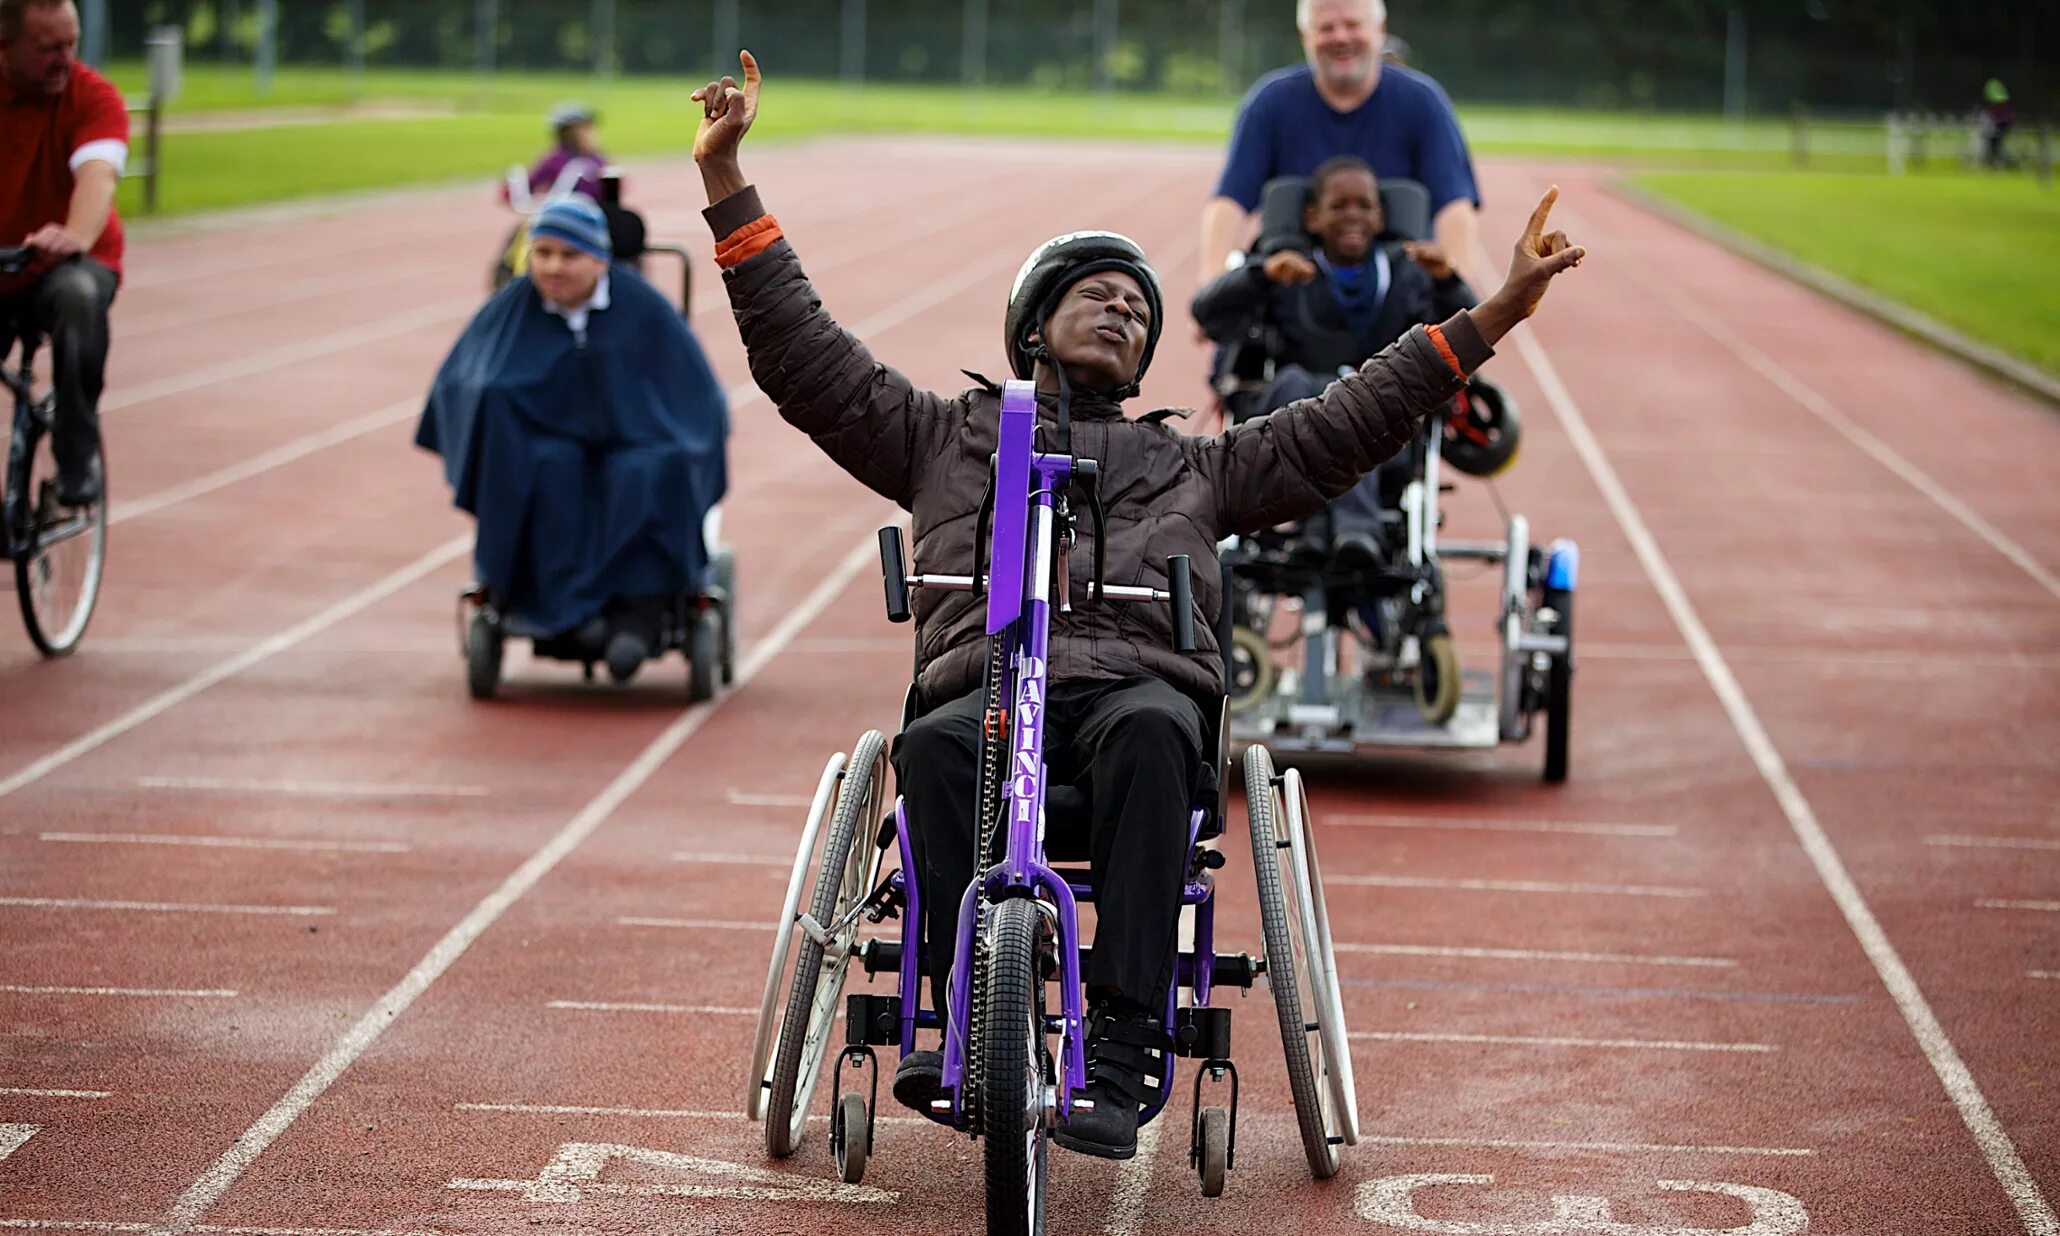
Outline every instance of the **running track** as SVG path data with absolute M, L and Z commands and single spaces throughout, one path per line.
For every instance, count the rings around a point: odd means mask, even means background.
M 978 1227 L 977 1145 L 905 1123 L 884 1124 L 866 1191 L 835 1187 L 822 1141 L 775 1168 L 735 1108 L 770 927 L 805 797 L 826 754 L 897 715 L 907 636 L 881 618 L 869 534 L 891 515 L 781 424 L 750 386 L 713 270 L 701 268 L 695 320 L 736 407 L 726 528 L 742 567 L 745 686 L 712 706 L 685 709 L 676 661 L 621 692 L 515 661 L 505 703 L 466 701 L 451 615 L 469 540 L 431 460 L 408 445 L 425 381 L 470 310 L 506 220 L 470 190 L 137 241 L 120 305 L 108 420 L 117 519 L 106 601 L 78 657 L 43 665 L 9 621 L 0 638 L 0 1232 L 960 1232 Z M 1234 1005 L 1247 1095 L 1229 1196 L 1202 1202 L 1186 1167 L 1184 1098 L 1125 1166 L 1058 1156 L 1054 1231 L 2053 1234 L 2060 1179 L 2060 543 L 2060 419 L 1611 197 L 1597 175 L 1504 163 L 1485 168 L 1496 255 L 1550 179 L 1566 186 L 1558 220 L 1593 252 L 1491 370 L 1523 404 L 1527 442 L 1501 500 L 1584 547 L 1573 780 L 1557 791 L 1538 784 L 1539 748 L 1319 768 L 1313 777 L 1368 1134 L 1332 1183 L 1305 1177 L 1264 996 Z M 1114 225 L 1145 242 L 1185 301 L 1209 153 L 865 140 L 761 150 L 751 166 L 838 316 L 921 382 L 953 388 L 960 365 L 997 372 L 1000 303 L 1022 252 L 1053 231 Z M 703 242 L 691 170 L 668 165 L 631 186 L 658 233 Z M 1196 401 L 1200 352 L 1173 329 L 1146 392 L 1153 404 Z M 1252 890 L 1232 829 L 1225 946 L 1257 949 Z M 1493 534 L 1494 508 L 1475 485 L 1455 496 L 1453 533 Z M 1485 637 L 1491 615 L 1477 587 L 1454 604 L 1461 631 Z

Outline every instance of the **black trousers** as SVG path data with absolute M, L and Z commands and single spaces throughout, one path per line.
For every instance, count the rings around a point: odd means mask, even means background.
M 1333 500 L 1328 509 L 1333 538 L 1357 535 L 1378 539 L 1382 528 L 1381 512 L 1397 508 L 1401 493 L 1414 476 L 1415 462 L 1411 448 L 1405 448 L 1401 453 L 1377 466 L 1375 470 L 1362 478 L 1353 489 Z M 1336 379 L 1313 373 L 1299 365 L 1284 365 L 1277 370 L 1262 399 L 1265 410 L 1270 412 L 1299 400 L 1319 395 Z
M 1086 838 L 1064 836 L 1062 820 L 1048 825 L 1047 856 L 1086 851 L 1094 875 L 1098 924 L 1085 980 L 1091 992 L 1119 994 L 1152 1009 L 1159 1008 L 1172 981 L 1181 891 L 1188 870 L 1190 809 L 1203 764 L 1204 723 L 1200 705 L 1163 681 L 1141 677 L 1121 680 L 1073 680 L 1051 683 L 1047 698 L 1045 749 L 1047 784 L 1085 785 L 1091 804 Z M 974 875 L 976 849 L 974 837 L 982 699 L 977 691 L 927 713 L 896 740 L 892 757 L 907 810 L 925 915 L 934 1004 L 942 1010 L 954 956 L 960 899 Z M 1005 833 L 993 842 L 997 859 L 1005 842 Z
M 108 313 L 120 280 L 107 266 L 87 256 L 50 269 L 37 283 L 0 301 L 0 318 L 23 321 L 49 336 L 56 403 L 52 440 L 53 452 L 61 472 L 77 476 L 88 466 L 99 443 L 99 408 L 110 341 Z

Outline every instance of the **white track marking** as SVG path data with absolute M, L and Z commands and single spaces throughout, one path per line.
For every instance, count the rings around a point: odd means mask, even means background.
M 410 586 L 447 563 L 470 551 L 474 539 L 469 533 L 448 542 L 371 585 L 348 596 L 310 618 L 251 647 L 243 653 L 212 666 L 0 780 L 0 798 L 18 791 L 219 683 L 265 661 Z
M 458 1236 L 454 1233 L 412 1229 L 377 1229 L 247 1226 L 230 1226 L 199 1224 L 185 1230 L 210 1236 Z M 79 1232 L 146 1233 L 154 1230 L 151 1223 L 46 1219 L 0 1219 L 0 1229 Z
M 2044 912 L 2060 912 L 2060 901 L 2035 900 L 1979 899 L 1974 904 L 1979 908 L 2021 910 Z
M 1755 372 L 1975 534 L 2055 596 L 2060 599 L 2060 578 L 1941 484 L 1851 418 L 1799 378 L 1687 298 L 1656 280 L 1636 274 L 1629 276 L 1731 352 Z M 1538 347 L 1526 337 L 1531 349 Z
M 2027 977 L 2035 979 L 2047 980 L 2060 979 L 2060 971 L 2027 970 Z
M 810 797 L 790 794 L 766 794 L 748 793 L 731 788 L 726 798 L 731 805 L 761 807 L 792 808 L 807 808 L 811 802 Z
M 1349 1031 L 1348 1037 L 1355 1040 L 1386 1042 L 1406 1042 L 1664 1051 L 1736 1053 L 1770 1053 L 1778 1050 L 1774 1045 L 1757 1043 L 1623 1039 L 1598 1039 L 1571 1037 L 1375 1031 Z
M 1954 652 L 1943 648 L 1932 650 L 1876 651 L 1735 646 L 1726 648 L 1726 656 L 1737 662 L 1789 662 L 1820 666 L 1865 667 L 1899 671 L 1933 669 L 1943 671 L 1962 671 L 1973 668 L 2021 670 L 2060 670 L 2060 656 L 2028 654 L 2011 651 L 1984 653 Z M 1592 647 L 1584 645 L 1579 654 L 1585 659 L 1691 662 L 1694 654 L 1683 647 L 1599 643 Z
M 1438 817 L 1413 817 L 1343 814 L 1325 817 L 1324 827 L 1363 827 L 1372 828 L 1567 834 L 1643 838 L 1675 838 L 1679 831 L 1676 826 L 1593 823 L 1533 820 L 1449 819 Z
M 1807 1157 L 1816 1154 L 1812 1149 L 1743 1146 L 1523 1140 L 1451 1137 L 1417 1137 L 1361 1133 L 1361 1143 L 1397 1146 L 1532 1150 L 1550 1152 L 1605 1152 L 1638 1154 L 1671 1153 L 1758 1157 Z
M 1927 846 L 1973 848 L 1987 848 L 2056 851 L 2060 851 L 2060 839 L 1999 836 L 1936 835 L 1925 837 L 1924 842 Z
M 775 926 L 769 921 L 752 921 L 635 917 L 620 917 L 615 920 L 617 925 L 674 929 L 773 931 Z
M 112 997 L 210 999 L 236 998 L 239 993 L 233 990 L 211 989 L 140 989 L 72 986 L 35 986 L 0 984 L 0 993 L 35 995 L 78 995 Z
M 1338 943 L 1333 946 L 1334 952 L 1488 960 L 1554 961 L 1581 963 L 1710 968 L 1735 968 L 1740 964 L 1733 958 L 1655 955 L 1471 947 L 1357 943 Z
M 342 422 L 335 426 L 300 438 L 202 476 L 131 501 L 113 498 L 108 522 L 111 527 L 227 487 L 372 432 L 419 417 L 422 409 L 421 400 L 415 400 Z
M 773 866 L 783 869 L 790 868 L 794 860 L 791 855 L 777 856 L 708 852 L 682 851 L 671 854 L 671 861 L 683 863 L 702 863 L 726 865 L 756 865 Z
M 869 534 L 741 661 L 733 690 L 705 703 L 690 706 L 552 838 L 452 928 L 324 1054 L 298 1082 L 242 1134 L 218 1160 L 176 1200 L 151 1236 L 168 1236 L 187 1231 L 245 1172 L 480 936 L 576 848 L 723 707 L 835 600 L 878 551 L 876 540 Z
M 610 1012 L 632 1012 L 729 1016 L 757 1016 L 758 1009 L 742 1007 L 644 1002 L 626 1002 L 551 1000 L 545 1006 L 554 1010 Z
M 1690 887 L 1627 885 L 1369 875 L 1326 876 L 1326 883 L 1334 885 L 1578 895 L 1583 896 L 1638 896 L 1668 898 L 1699 898 L 1707 895 L 1705 890 Z
M 456 1111 L 507 1114 L 586 1115 L 649 1119 L 670 1119 L 724 1121 L 743 1121 L 743 1113 L 735 1111 L 677 1109 L 648 1109 L 588 1106 L 520 1104 L 460 1103 L 453 1106 Z M 883 1125 L 927 1125 L 935 1123 L 921 1116 L 875 1115 L 875 1123 Z M 831 1118 L 826 1112 L 809 1116 L 810 1121 L 827 1121 Z
M 113 412 L 342 352 L 359 346 L 412 334 L 470 316 L 479 309 L 478 298 L 420 307 L 365 324 L 242 356 L 185 374 L 125 386 L 102 400 L 101 411 Z
M 4 1160 L 24 1145 L 40 1130 L 41 1126 L 28 1124 L 0 1124 L 0 1160 Z
M 97 1100 L 113 1097 L 113 1092 L 57 1089 L 45 1089 L 10 1087 L 0 1087 L 0 1096 L 8 1096 Z
M 2060 1222 L 1931 1009 L 1929 1003 L 1852 878 L 1646 524 L 1543 349 L 1527 328 L 1515 333 L 1517 347 L 1704 674 L 1752 760 L 1782 810 L 1797 841 L 1887 989 L 2030 1236 L 2060 1236 Z
M 0 897 L 0 907 L 151 912 L 158 913 L 199 913 L 245 915 L 276 915 L 306 917 L 335 915 L 337 911 L 331 907 L 142 902 L 134 901 L 56 898 Z
M 123 844 L 323 852 L 408 853 L 413 848 L 408 844 L 396 842 L 364 842 L 202 835 L 150 834 L 114 834 L 47 832 L 39 835 L 44 842 L 88 844 Z
M 1138 1130 L 1137 1148 L 1134 1156 L 1119 1167 L 1103 1230 L 1109 1236 L 1130 1236 L 1143 1221 L 1148 1203 L 1164 1121 L 1156 1120 Z
M 491 792 L 485 787 L 461 785 L 387 784 L 364 782 L 346 782 L 152 776 L 139 778 L 137 784 L 143 788 L 341 798 L 458 797 L 485 797 Z

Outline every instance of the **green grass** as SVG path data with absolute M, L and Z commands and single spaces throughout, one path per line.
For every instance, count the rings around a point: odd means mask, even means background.
M 2060 375 L 2060 211 L 2060 190 L 2041 189 L 2030 175 L 1914 174 L 1905 176 L 1690 173 L 1639 174 L 1633 183 L 1855 283 L 1919 309 L 1956 329 Z

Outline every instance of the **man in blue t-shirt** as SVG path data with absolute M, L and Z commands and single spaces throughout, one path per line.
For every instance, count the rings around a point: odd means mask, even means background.
M 1281 175 L 1307 175 L 1334 156 L 1350 154 L 1367 160 L 1378 177 L 1415 179 L 1430 190 L 1436 239 L 1458 267 L 1481 287 L 1481 272 L 1475 271 L 1479 194 L 1470 157 L 1450 101 L 1432 78 L 1397 64 L 1382 64 L 1386 16 L 1383 0 L 1298 0 L 1297 21 L 1308 64 L 1279 70 L 1259 80 L 1243 101 L 1216 193 L 1203 212 L 1200 281 L 1204 284 L 1224 271 L 1229 256 L 1247 238 L 1249 216 L 1258 209 L 1264 183 Z

